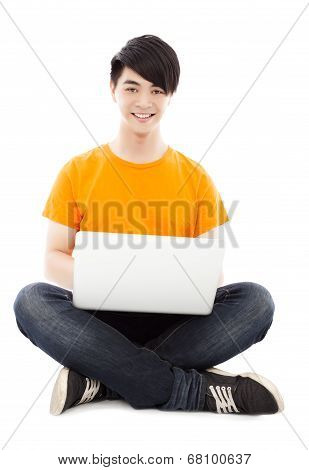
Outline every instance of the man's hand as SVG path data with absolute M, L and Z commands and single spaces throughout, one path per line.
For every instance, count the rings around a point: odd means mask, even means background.
M 223 285 L 224 278 L 223 271 L 221 271 L 220 278 L 219 277 L 218 287 L 222 287 L 224 284 Z

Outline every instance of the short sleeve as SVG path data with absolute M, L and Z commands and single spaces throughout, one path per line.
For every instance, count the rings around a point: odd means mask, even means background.
M 230 220 L 222 200 L 221 196 L 216 187 L 213 180 L 203 167 L 201 165 L 202 172 L 198 187 L 196 202 L 197 215 L 194 236 L 194 238 L 216 227 L 221 225 Z
M 44 208 L 42 212 L 42 216 L 46 217 L 53 221 L 66 225 L 79 231 L 80 229 L 80 223 L 82 218 L 76 201 L 73 192 L 73 187 L 72 180 L 68 171 L 70 167 L 70 162 L 68 162 L 60 170 L 54 182 Z

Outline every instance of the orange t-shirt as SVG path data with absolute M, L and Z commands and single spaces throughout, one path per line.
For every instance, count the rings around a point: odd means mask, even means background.
M 54 221 L 71 227 L 77 230 L 90 231 L 195 237 L 229 220 L 221 198 L 210 176 L 201 165 L 170 146 L 160 159 L 147 163 L 137 163 L 127 161 L 113 153 L 107 143 L 72 158 L 63 165 L 55 180 L 43 211 L 42 215 Z

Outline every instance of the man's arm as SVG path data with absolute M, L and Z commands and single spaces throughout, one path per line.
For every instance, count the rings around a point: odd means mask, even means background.
M 222 287 L 224 284 L 223 285 L 224 277 L 223 271 L 222 269 L 218 283 L 218 287 Z
M 218 226 L 198 236 L 197 238 L 211 238 L 211 239 L 215 238 L 219 238 L 219 231 L 221 226 L 221 230 L 222 230 L 222 225 L 220 226 Z M 220 287 L 224 285 L 223 283 L 224 279 L 223 269 L 222 269 L 218 283 L 218 287 Z
M 44 274 L 47 280 L 53 281 L 62 287 L 71 290 L 73 289 L 74 258 L 71 255 L 75 245 L 75 236 L 77 231 L 70 227 L 49 220 L 46 245 L 44 270 Z

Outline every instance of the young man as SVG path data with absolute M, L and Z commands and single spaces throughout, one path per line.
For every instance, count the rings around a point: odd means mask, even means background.
M 233 357 L 264 338 L 273 320 L 274 302 L 267 288 L 252 282 L 241 282 L 218 287 L 212 315 L 206 316 L 77 310 L 72 304 L 73 251 L 76 232 L 80 230 L 196 237 L 205 234 L 210 237 L 214 230 L 229 220 L 220 196 L 210 176 L 202 166 L 164 142 L 160 130 L 160 122 L 178 85 L 180 69 L 175 51 L 158 37 L 149 34 L 130 40 L 112 60 L 110 85 L 112 97 L 120 112 L 119 134 L 111 141 L 67 161 L 57 176 L 42 214 L 49 219 L 45 263 L 46 278 L 59 286 L 43 282 L 30 283 L 18 292 L 14 307 L 18 328 L 34 344 L 63 365 L 53 389 L 50 411 L 55 416 L 76 405 L 91 401 L 125 399 L 135 409 L 156 407 L 160 410 L 196 410 L 220 413 L 273 414 L 283 409 L 283 400 L 274 384 L 266 378 L 251 372 L 234 375 L 212 367 Z

